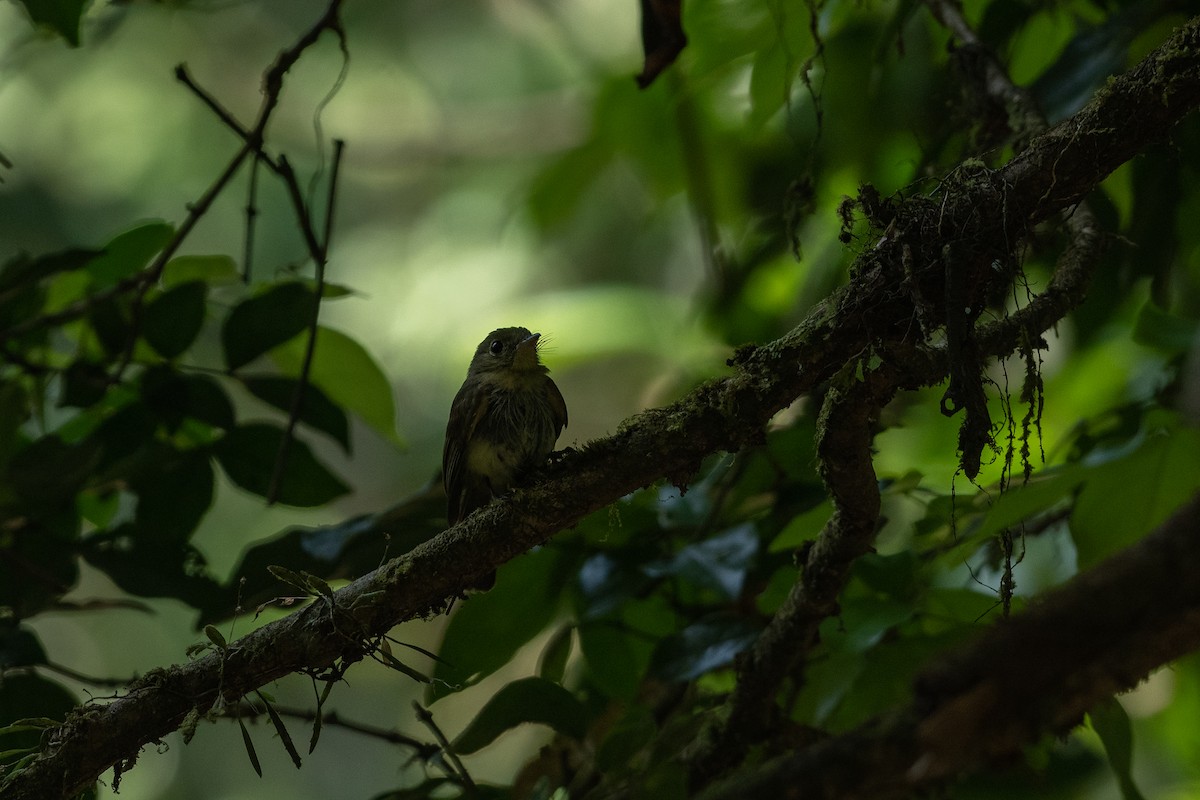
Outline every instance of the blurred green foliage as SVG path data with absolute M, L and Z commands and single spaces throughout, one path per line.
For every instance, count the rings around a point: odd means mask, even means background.
M 720 370 L 730 345 L 778 338 L 847 278 L 846 266 L 873 234 L 835 209 L 866 182 L 885 195 L 926 193 L 964 157 L 999 165 L 1013 152 L 964 93 L 947 53 L 948 35 L 918 2 L 695 0 L 683 12 L 689 47 L 645 92 L 636 88 L 635 6 L 529 3 L 363 3 L 346 8 L 350 76 L 318 119 L 349 142 L 335 257 L 347 268 L 320 292 L 278 192 L 261 176 L 257 260 L 244 264 L 245 194 L 218 206 L 185 249 L 142 278 L 179 233 L 179 196 L 153 213 L 101 194 L 122 168 L 161 185 L 186 174 L 192 199 L 229 156 L 228 132 L 196 110 L 213 134 L 191 159 L 179 108 L 135 120 L 164 140 L 93 186 L 82 171 L 63 175 L 23 137 L 4 146 L 5 244 L 0 288 L 0 726 L 0 763 L 19 768 L 45 728 L 83 698 L 90 679 L 51 660 L 37 632 L 48 615 L 72 609 L 81 585 L 108 587 L 99 615 L 169 597 L 198 626 L 296 599 L 273 565 L 321 583 L 353 578 L 439 533 L 444 519 L 436 489 L 410 489 L 432 476 L 449 394 L 479 329 L 524 313 L 553 331 L 560 351 L 550 358 L 584 438 L 601 434 L 629 411 L 675 396 Z M 1089 300 L 1039 356 L 1045 396 L 1029 482 L 999 491 L 1008 466 L 1001 450 L 973 486 L 958 474 L 954 424 L 938 414 L 936 390 L 898 398 L 881 421 L 876 443 L 885 518 L 874 553 L 859 560 L 787 709 L 797 727 L 837 734 L 905 703 L 920 665 L 1000 614 L 999 583 L 1011 569 L 1017 611 L 1033 595 L 1137 541 L 1200 488 L 1196 340 L 1200 311 L 1199 132 L 1194 118 L 1113 175 L 1090 201 L 1115 241 L 1098 269 Z M 500 569 L 495 589 L 457 605 L 441 636 L 423 699 L 438 717 L 456 701 L 470 705 L 449 737 L 460 754 L 487 753 L 507 732 L 531 722 L 552 730 L 570 768 L 552 767 L 527 739 L 515 757 L 485 766 L 480 796 L 548 796 L 564 785 L 580 796 L 603 775 L 642 796 L 681 797 L 682 777 L 670 760 L 731 687 L 733 660 L 753 642 L 796 579 L 795 552 L 816 538 L 831 512 L 812 449 L 817 403 L 805 400 L 780 416 L 761 447 L 711 457 L 686 490 L 649 486 Z M 1070 741 L 1038 743 L 1014 769 L 964 780 L 960 797 L 1183 797 L 1197 785 L 1194 716 L 1200 703 L 1200 664 L 1186 658 L 1127 704 L 1108 704 Z M 1053 119 L 1065 118 L 1162 38 L 1195 3 L 997 0 L 969 5 L 969 20 Z M 210 65 L 236 61 L 223 87 L 239 109 L 273 51 L 290 44 L 292 6 L 58 2 L 22 0 L 28 20 L 74 47 L 105 53 L 128 27 L 202 18 L 234 43 L 208 42 Z M 312 153 L 312 116 L 341 65 L 322 49 L 290 75 L 287 114 L 268 138 L 319 181 L 327 156 Z M 280 534 L 204 538 L 245 495 L 330 514 L 292 519 Z M 456 796 L 457 783 L 384 764 L 374 785 L 396 786 L 378 797 Z M 1019 435 L 1018 362 L 994 369 L 997 439 Z M 49 81 L 37 58 L 60 44 L 37 37 L 11 45 L 7 82 Z M 1060 242 L 1050 229 L 1029 244 L 1025 269 L 1031 290 L 1043 289 Z M 225 15 L 275 37 L 257 68 L 236 54 L 240 33 L 219 28 Z M 121 232 L 107 237 L 74 234 L 112 212 Z M 90 109 L 76 94 L 54 114 L 85 119 Z M 216 571 L 211 559 L 241 549 L 235 565 Z M 54 79 L 66 84 L 85 69 L 70 61 Z M 202 56 L 171 39 L 168 57 Z M 344 499 L 383 474 L 383 488 Z M 1015 560 L 997 542 L 1017 540 Z M 421 640 L 411 624 L 395 635 Z

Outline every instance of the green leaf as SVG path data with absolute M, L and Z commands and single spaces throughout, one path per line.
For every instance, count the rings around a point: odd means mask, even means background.
M 211 643 L 222 649 L 227 648 L 228 644 L 226 639 L 222 633 L 213 625 L 205 625 L 203 631 Z
M 221 335 L 226 364 L 230 370 L 235 370 L 299 334 L 311 324 L 316 310 L 314 293 L 301 282 L 293 281 L 272 286 L 256 296 L 243 301 L 233 308 L 224 322 Z
M 935 655 L 962 641 L 979 628 L 963 627 L 937 635 L 900 635 L 885 638 L 865 653 L 845 652 L 847 660 L 837 659 L 848 673 L 856 675 L 852 688 L 842 697 L 827 722 L 831 729 L 841 731 L 855 727 L 878 715 L 879 709 L 897 707 L 911 700 L 913 680 L 921 667 Z M 834 636 L 838 620 L 828 620 L 828 625 L 821 626 L 821 638 Z
M 264 694 L 260 691 L 254 692 L 264 704 L 270 719 L 286 751 L 297 769 L 301 767 L 301 759 L 282 719 Z
M 493 696 L 469 725 L 452 743 L 454 751 L 463 755 L 476 752 L 492 742 L 503 733 L 524 723 L 538 723 L 547 725 L 560 734 L 581 740 L 586 732 L 587 716 L 585 709 L 575 696 L 557 684 L 537 677 L 532 677 L 510 682 Z
M 9 381 L 0 381 L 0 469 L 7 464 L 12 455 L 21 445 L 23 439 L 21 431 L 21 427 L 30 416 L 31 411 L 28 392 L 18 379 Z
M 4 329 L 27 322 L 45 313 L 48 293 L 39 283 L 18 287 L 0 296 L 0 329 Z M 16 341 L 40 342 L 45 340 L 45 332 L 35 331 Z
M 58 275 L 47 283 L 45 290 L 45 302 L 43 313 L 49 314 L 61 311 L 84 299 L 90 290 L 91 279 L 86 270 L 77 270 Z M 101 251 L 95 251 L 94 255 L 98 255 Z
M 304 573 L 304 577 L 308 584 L 315 593 L 326 598 L 332 598 L 333 594 L 333 590 L 326 581 L 318 576 L 308 573 Z
M 211 287 L 235 284 L 240 281 L 241 277 L 233 259 L 226 255 L 186 255 L 173 258 L 165 264 L 161 280 L 162 286 L 167 289 L 195 281 L 201 281 Z
M 1091 99 L 1096 90 L 1102 86 L 1107 78 L 1125 68 L 1129 44 L 1153 12 L 1148 13 L 1144 4 L 1132 4 L 1127 8 L 1113 13 L 1100 25 L 1094 26 L 1079 20 L 1074 37 L 1067 43 L 1053 64 L 1049 65 L 1030 87 L 1047 119 L 1054 123 L 1074 113 Z
M 376 362 L 359 343 L 342 333 L 323 326 L 319 328 L 315 352 L 309 375 L 310 382 L 319 387 L 333 403 L 356 414 L 390 442 L 403 444 L 395 430 L 395 409 L 391 384 Z M 296 338 L 275 349 L 271 355 L 283 371 L 292 376 L 299 376 L 306 344 L 302 338 Z
M 842 611 L 839 622 L 840 635 L 830 643 L 832 647 L 846 649 L 859 653 L 865 653 L 882 641 L 887 633 L 914 615 L 914 609 L 911 605 L 897 602 L 894 598 L 867 595 L 843 598 L 840 603 Z
M 875 592 L 885 595 L 891 604 L 911 602 L 922 590 L 921 566 L 915 554 L 908 550 L 889 555 L 881 555 L 877 553 L 869 553 L 856 560 L 853 569 L 854 577 Z
M 771 15 L 771 5 L 766 3 L 722 2 L 702 4 L 688 10 L 687 29 L 689 38 L 706 44 L 704 48 L 689 49 L 695 61 L 695 76 L 701 76 L 710 72 L 726 70 L 732 62 L 743 60 L 745 56 L 759 51 L 765 42 L 772 42 L 778 37 L 776 24 Z
M 775 568 L 766 584 L 756 597 L 755 605 L 761 614 L 772 616 L 785 602 L 800 574 L 796 566 L 791 563 Z
M 69 365 L 62 375 L 63 386 L 58 403 L 59 407 L 87 408 L 99 402 L 104 396 L 109 386 L 109 376 L 103 366 L 85 359 L 78 359 Z
M 142 318 L 142 335 L 150 346 L 164 358 L 171 359 L 181 354 L 189 348 L 199 333 L 205 317 L 205 303 L 207 296 L 207 286 L 198 280 L 178 285 L 162 293 L 145 307 Z
M 313 726 L 310 738 L 308 752 L 311 756 L 319 740 L 323 725 L 324 711 L 325 704 L 328 699 L 334 685 L 334 681 L 330 680 L 325 682 L 324 688 L 317 697 L 317 704 L 313 718 Z M 315 692 L 315 681 L 313 687 Z
M 636 798 L 654 798 L 654 800 L 686 800 L 690 796 L 687 771 L 683 765 L 674 759 L 663 759 L 650 767 L 644 775 L 638 776 Z
M 76 444 L 67 444 L 56 435 L 52 434 L 37 440 L 16 454 L 11 460 L 7 475 L 8 482 L 17 492 L 35 503 L 47 503 L 60 500 L 72 500 L 85 483 L 100 457 L 100 448 L 97 443 L 89 441 Z
M 561 684 L 565 673 L 567 663 L 571 650 L 573 634 L 573 626 L 565 625 L 553 634 L 543 649 L 538 666 L 538 676 L 547 680 Z
M 651 742 L 658 731 L 658 727 L 649 708 L 641 705 L 631 705 L 625 714 L 607 734 L 597 753 L 597 764 L 603 772 L 627 770 L 638 752 Z
M 713 501 L 710 495 L 712 472 L 705 480 L 683 490 L 673 485 L 666 485 L 658 488 L 658 523 L 663 529 L 694 528 L 704 523 L 710 515 Z
M 8 607 L 17 619 L 28 618 L 57 602 L 64 594 L 74 587 L 79 578 L 79 562 L 73 547 L 65 544 L 77 535 L 78 520 L 75 516 L 74 531 L 63 531 L 70 521 L 66 520 L 54 527 L 26 519 L 17 531 L 5 533 L 4 557 L 0 559 L 0 607 Z M 53 512 L 38 508 L 43 516 L 50 516 Z M 70 510 L 62 516 L 72 516 Z
M 128 311 L 124 304 L 116 297 L 110 297 L 93 304 L 89 309 L 87 319 L 101 346 L 108 355 L 115 357 L 124 353 L 133 332 Z
M 1143 305 L 1139 311 L 1134 325 L 1133 338 L 1138 343 L 1161 351 L 1171 355 L 1176 355 L 1188 352 L 1195 346 L 1200 325 L 1197 321 L 1171 314 L 1150 301 Z
M 237 720 L 242 736 L 244 746 L 253 769 L 260 778 L 263 774 L 261 765 L 251 738 L 247 728 L 239 716 Z
M 1083 570 L 1115 552 L 1134 543 L 1160 524 L 1200 488 L 1200 430 L 1171 419 L 1160 425 L 1147 418 L 1148 432 L 1120 451 L 1118 456 L 1090 468 L 1071 517 L 1071 532 L 1076 544 L 1079 568 Z M 1092 452 L 1092 460 L 1104 457 L 1098 452 Z
M 319 387 L 310 383 L 305 389 L 304 400 L 299 412 L 298 419 L 310 427 L 328 434 L 341 445 L 345 452 L 350 453 L 349 423 L 345 412 L 331 401 Z M 259 377 L 243 377 L 242 382 L 253 395 L 286 413 L 290 413 L 295 392 L 299 382 L 296 378 L 280 376 L 263 376 Z
M 793 717 L 801 723 L 824 726 L 843 701 L 852 691 L 856 682 L 865 668 L 865 660 L 861 653 L 831 647 L 831 652 L 821 658 L 815 659 L 806 667 L 804 686 L 795 703 Z
M 1150 278 L 1150 294 L 1167 301 L 1173 294 L 1166 287 L 1174 285 L 1173 275 L 1177 267 L 1181 247 L 1192 247 L 1192 243 L 1184 244 L 1181 234 L 1191 227 L 1177 223 L 1164 225 L 1162 220 L 1176 220 L 1178 208 L 1191 201 L 1192 193 L 1185 194 L 1186 173 L 1179 169 L 1178 159 L 1169 147 L 1154 147 L 1144 151 L 1139 157 L 1124 166 L 1131 174 L 1128 203 L 1133 203 L 1123 233 L 1135 245 L 1124 249 L 1121 288 L 1143 277 Z M 1146 342 L 1139 337 L 1140 313 L 1134 332 L 1134 339 L 1157 347 L 1157 342 Z M 1156 305 L 1148 304 L 1158 313 L 1166 313 Z M 1171 322 L 1183 321 L 1178 316 L 1170 315 Z M 1168 340 L 1165 344 L 1172 348 L 1177 343 Z M 1106 190 L 1113 191 L 1117 186 L 1110 187 L 1105 183 Z M 1106 320 L 1112 317 L 1111 313 L 1105 315 Z
M 487 593 L 473 596 L 451 617 L 438 653 L 443 660 L 435 665 L 433 682 L 426 691 L 426 702 L 430 703 L 477 682 L 508 662 L 517 650 L 545 628 L 556 614 L 562 579 L 557 550 L 543 548 L 508 562 L 498 570 L 496 586 Z
M 101 457 L 96 466 L 96 471 L 104 474 L 104 479 L 119 478 L 134 481 L 146 478 L 145 472 L 157 470 L 170 448 L 156 440 L 157 426 L 153 414 L 144 403 L 132 402 L 120 407 L 113 413 L 109 414 L 89 436 L 87 440 L 100 448 Z
M 167 457 L 158 463 L 156 469 L 139 477 L 134 486 L 138 495 L 135 523 L 140 535 L 185 541 L 194 533 L 213 501 L 215 483 L 212 464 L 206 452 L 197 450 L 180 453 L 169 451 Z
M 663 640 L 655 650 L 651 669 L 657 677 L 670 681 L 688 681 L 714 669 L 729 665 L 736 656 L 752 644 L 758 636 L 758 629 L 743 618 L 719 616 L 702 620 L 689 626 L 679 633 Z
M 121 508 L 122 494 L 111 487 L 104 487 L 98 490 L 85 490 L 77 496 L 77 505 L 82 519 L 96 528 L 104 528 L 109 526 L 118 512 Z
M 740 596 L 747 570 L 751 567 L 758 552 L 759 542 L 755 525 L 747 522 L 697 544 L 686 546 L 669 559 L 646 565 L 645 572 L 654 577 L 669 575 L 676 576 L 696 585 L 716 591 L 729 600 Z
M 17 673 L 7 674 L 0 684 L 0 752 L 9 752 L 8 756 L 0 758 L 0 764 L 10 764 L 18 758 L 12 751 L 38 747 L 41 740 L 52 720 L 62 720 L 76 704 L 76 698 L 64 687 L 35 673 Z M 13 723 L 24 723 L 8 728 Z
M 80 20 L 89 0 L 19 0 L 25 7 L 31 19 L 35 24 L 49 28 L 59 35 L 73 47 L 78 47 L 80 43 Z
M 978 540 L 991 537 L 1021 522 L 1050 509 L 1070 497 L 1087 478 L 1087 470 L 1083 465 L 1077 463 L 1042 471 L 1025 484 L 1013 486 L 993 500 L 987 492 L 981 492 L 975 503 L 991 503 L 978 524 L 959 531 L 962 540 Z
M 179 428 L 185 418 L 190 418 L 216 428 L 227 430 L 234 426 L 235 420 L 233 405 L 225 391 L 217 381 L 207 375 L 185 375 L 168 365 L 159 365 L 148 369 L 142 374 L 140 389 L 145 403 L 171 432 Z
M 935 588 L 928 590 L 925 596 L 922 618 L 925 629 L 932 633 L 956 629 L 973 630 L 978 622 L 990 611 L 995 609 L 999 602 L 994 592 L 979 587 L 979 590 L 964 588 Z
M 331 300 L 356 295 L 356 291 L 347 286 L 326 281 L 321 284 L 321 296 L 323 300 Z M 315 293 L 317 286 L 316 280 L 308 279 L 304 281 Z
M 6 300 L 5 293 L 59 273 L 81 269 L 102 252 L 95 250 L 74 248 L 33 258 L 21 253 L 7 261 L 0 269 L 0 301 Z
M 17 720 L 11 724 L 4 726 L 4 731 L 31 730 L 44 731 L 56 727 L 62 723 L 48 717 L 31 717 Z
M 1109 763 L 1116 777 L 1124 800 L 1145 800 L 1134 783 L 1131 770 L 1133 751 L 1133 739 L 1132 728 L 1129 717 L 1116 698 L 1108 698 L 1089 711 L 1089 717 L 1093 728 L 1103 743 Z
M 0 670 L 46 663 L 46 655 L 35 633 L 23 627 L 9 623 L 0 625 Z
M 208 573 L 203 556 L 189 542 L 138 535 L 131 522 L 112 530 L 98 533 L 85 540 L 80 553 L 88 563 L 102 571 L 125 592 L 142 597 L 158 597 L 175 598 L 194 608 L 207 608 L 220 594 L 220 586 Z
M 588 622 L 579 626 L 579 642 L 586 666 L 588 681 L 609 697 L 625 700 L 633 700 L 637 693 L 653 652 L 653 642 L 648 640 L 645 636 L 609 622 Z
M 827 500 L 792 518 L 779 534 L 772 540 L 768 548 L 768 552 L 775 553 L 796 550 L 804 543 L 816 539 L 832 515 L 832 503 Z
M 284 431 L 281 427 L 265 423 L 253 423 L 234 427 L 215 445 L 214 452 L 223 469 L 232 481 L 242 488 L 265 498 L 268 494 Z M 278 489 L 277 501 L 289 505 L 308 507 L 320 506 L 349 492 L 350 488 L 318 461 L 305 443 L 294 438 L 288 446 L 285 463 Z
M 118 235 L 104 246 L 102 255 L 95 258 L 86 266 L 92 278 L 93 290 L 100 290 L 109 288 L 142 270 L 171 240 L 175 233 L 173 226 L 161 221 L 152 221 Z
M 789 102 L 798 66 L 795 62 L 795 57 L 783 42 L 778 40 L 765 47 L 758 49 L 751 74 L 749 92 L 751 104 L 750 122 L 755 128 L 764 124 Z
M 652 581 L 641 568 L 642 560 L 637 552 L 626 551 L 618 553 L 601 552 L 587 558 L 579 570 L 578 581 L 577 615 L 583 619 L 597 619 L 609 616 L 629 600 L 642 592 Z M 618 560 L 615 555 L 622 555 L 625 560 Z

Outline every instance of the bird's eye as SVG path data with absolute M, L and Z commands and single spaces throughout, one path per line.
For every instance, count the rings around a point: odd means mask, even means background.
M 502 342 L 499 340 L 493 340 L 489 346 L 490 353 L 494 355 L 499 355 L 502 351 L 504 347 Z

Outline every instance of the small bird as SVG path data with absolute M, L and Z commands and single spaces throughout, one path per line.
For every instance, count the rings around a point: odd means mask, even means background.
M 565 401 L 537 355 L 541 333 L 532 333 L 524 327 L 509 327 L 492 331 L 476 348 L 465 381 L 452 402 L 443 452 L 443 481 L 448 500 L 448 522 L 453 525 L 501 494 L 545 462 L 568 419 Z M 490 588 L 490 581 L 478 588 Z

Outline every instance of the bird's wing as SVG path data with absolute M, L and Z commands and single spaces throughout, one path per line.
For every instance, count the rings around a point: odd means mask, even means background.
M 477 388 L 471 391 L 465 383 L 453 401 L 447 427 L 443 455 L 443 481 L 447 497 L 448 519 L 450 525 L 456 524 L 464 515 L 463 501 L 466 489 L 466 448 L 488 407 L 488 393 Z
M 559 389 L 552 379 L 547 378 L 547 399 L 549 400 L 554 418 L 556 438 L 564 427 L 566 427 L 568 422 L 568 415 L 565 401 Z

